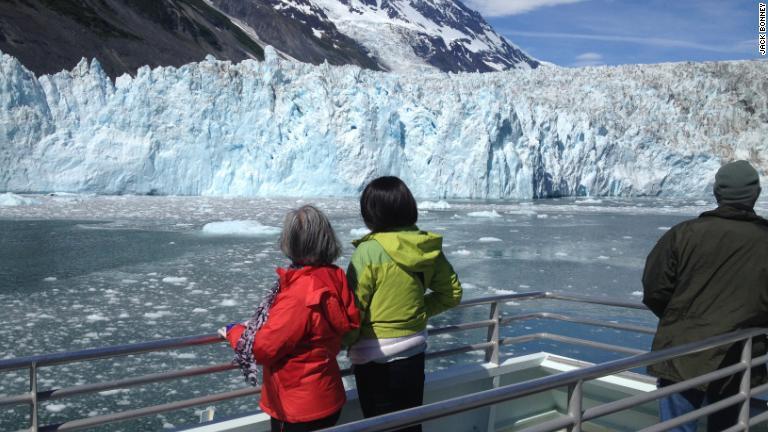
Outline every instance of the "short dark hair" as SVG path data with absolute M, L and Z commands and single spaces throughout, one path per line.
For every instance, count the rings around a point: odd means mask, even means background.
M 417 204 L 411 192 L 402 180 L 393 176 L 384 176 L 371 181 L 365 188 L 360 199 L 360 205 L 362 217 L 367 227 L 373 232 L 389 231 L 396 228 L 410 226 L 416 224 L 418 217 Z
M 305 205 L 286 214 L 279 242 L 281 251 L 297 265 L 312 265 L 319 266 L 332 264 L 341 254 L 341 245 L 327 217 L 318 209 L 310 205 Z

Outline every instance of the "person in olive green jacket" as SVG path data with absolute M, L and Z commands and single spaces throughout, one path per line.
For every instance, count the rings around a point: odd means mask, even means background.
M 462 296 L 462 289 L 456 273 L 442 252 L 442 236 L 419 230 L 416 226 L 418 215 L 416 201 L 407 187 L 398 177 L 381 177 L 368 184 L 360 199 L 362 218 L 372 233 L 352 243 L 356 246 L 347 273 L 349 285 L 355 294 L 361 319 L 360 329 L 347 335 L 344 342 L 350 347 L 348 353 L 353 367 L 359 398 L 364 416 L 369 417 L 421 405 L 423 396 L 427 319 L 459 304 Z M 417 425 L 400 431 L 421 431 L 421 426 Z
M 714 193 L 719 207 L 675 226 L 660 239 L 648 257 L 643 278 L 644 294 L 643 301 L 660 320 L 652 347 L 655 351 L 746 328 L 768 326 L 768 222 L 756 214 L 753 207 L 761 191 L 758 172 L 746 161 L 738 161 L 721 166 L 715 177 Z M 743 344 L 732 344 L 651 365 L 647 372 L 659 378 L 659 385 L 663 387 L 707 373 L 738 362 Z M 708 385 L 674 394 L 660 401 L 661 421 L 673 418 L 736 394 L 739 390 L 740 374 L 715 381 Z M 708 431 L 721 431 L 734 425 L 741 407 L 737 404 L 709 415 Z M 754 384 L 765 382 L 765 365 L 752 369 L 751 377 Z M 753 343 L 753 356 L 766 353 L 765 339 L 757 338 Z M 696 431 L 696 421 L 680 425 L 675 431 Z

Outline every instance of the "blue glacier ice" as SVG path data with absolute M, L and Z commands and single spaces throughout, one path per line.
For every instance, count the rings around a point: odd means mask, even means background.
M 443 74 L 403 75 L 368 71 L 352 66 L 309 65 L 281 59 L 268 47 L 264 62 L 248 60 L 236 64 L 211 58 L 180 67 L 141 68 L 135 76 L 123 75 L 112 82 L 97 61 L 81 61 L 73 70 L 36 77 L 11 56 L 0 55 L 0 190 L 21 193 L 56 191 L 125 194 L 284 196 L 352 196 L 375 176 L 390 174 L 402 177 L 419 197 L 431 198 L 526 198 L 569 195 L 676 196 L 709 196 L 713 174 L 724 160 L 750 159 L 764 175 L 768 169 L 768 62 L 689 63 L 570 69 L 552 67 L 485 74 Z

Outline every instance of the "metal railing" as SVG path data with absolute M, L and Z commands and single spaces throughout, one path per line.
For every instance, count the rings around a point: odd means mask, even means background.
M 752 359 L 746 347 L 754 336 L 764 334 L 763 330 L 743 331 L 653 353 L 627 347 L 548 333 L 539 333 L 510 337 L 500 337 L 500 328 L 513 322 L 532 319 L 547 319 L 653 335 L 655 329 L 634 325 L 617 323 L 544 312 L 502 317 L 501 310 L 506 302 L 545 299 L 636 309 L 646 309 L 640 304 L 541 292 L 532 292 L 475 299 L 463 301 L 459 308 L 490 305 L 490 312 L 487 320 L 455 324 L 429 330 L 429 336 L 475 329 L 487 328 L 487 335 L 484 341 L 427 353 L 427 358 L 444 357 L 472 351 L 485 351 L 486 362 L 500 363 L 500 346 L 539 340 L 546 340 L 630 354 L 635 356 L 552 376 L 501 387 L 391 414 L 338 426 L 328 430 L 339 431 L 385 431 L 524 396 L 564 386 L 571 386 L 568 416 L 534 426 L 530 431 L 548 431 L 566 427 L 578 432 L 584 422 L 734 373 L 744 372 L 741 391 L 738 395 L 669 422 L 647 429 L 649 431 L 664 430 L 692 419 L 704 416 L 726 404 L 745 403 L 751 396 L 768 390 L 768 385 L 749 389 L 749 371 L 752 364 L 765 363 L 768 356 Z M 144 375 L 105 382 L 42 390 L 38 388 L 38 373 L 40 368 L 85 361 L 211 344 L 223 342 L 217 335 L 203 335 L 63 353 L 26 357 L 0 361 L 0 372 L 23 369 L 29 369 L 29 391 L 23 394 L 0 397 L 0 406 L 31 405 L 31 423 L 27 429 L 33 431 L 63 431 L 76 430 L 188 408 L 258 394 L 261 388 L 251 387 L 162 404 L 72 420 L 56 424 L 40 425 L 38 413 L 41 402 L 129 387 L 209 374 L 235 369 L 231 363 Z M 641 395 L 608 403 L 584 410 L 581 403 L 583 383 L 588 380 L 629 370 L 674 357 L 737 341 L 746 341 L 743 362 L 701 377 Z M 747 422 L 758 422 L 768 419 L 768 415 L 751 418 Z M 344 369 L 343 374 L 347 375 L 351 372 Z

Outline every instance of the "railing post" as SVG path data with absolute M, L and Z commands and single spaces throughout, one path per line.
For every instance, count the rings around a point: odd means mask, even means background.
M 749 431 L 750 408 L 751 392 L 751 379 L 752 357 L 752 346 L 753 338 L 749 337 L 745 341 L 741 357 L 741 363 L 746 366 L 746 370 L 743 373 L 740 384 L 740 393 L 745 396 L 745 400 L 741 403 L 741 407 L 739 417 L 739 425 L 742 426 L 744 431 Z
M 489 319 L 495 321 L 488 329 L 487 338 L 487 342 L 492 342 L 493 346 L 486 351 L 485 362 L 489 362 L 499 365 L 499 322 L 500 314 L 498 301 L 494 301 L 491 306 Z
M 37 432 L 39 428 L 38 411 L 38 403 L 37 372 L 37 364 L 31 362 L 29 372 L 30 370 L 30 394 L 32 399 L 31 408 L 31 424 L 30 431 Z
M 568 391 L 568 414 L 574 421 L 574 425 L 568 428 L 569 432 L 582 432 L 582 419 L 583 411 L 582 407 L 583 385 L 583 380 L 579 380 L 569 386 Z
M 489 362 L 495 365 L 499 364 L 499 357 L 500 344 L 499 340 L 500 324 L 500 305 L 498 301 L 491 302 L 489 319 L 493 320 L 493 324 L 488 328 L 487 337 L 487 342 L 493 342 L 493 346 L 486 350 L 485 362 Z M 496 405 L 490 405 L 489 409 L 487 426 L 486 430 L 489 432 L 495 431 Z M 497 388 L 500 386 L 501 376 L 495 375 L 492 380 L 492 387 Z

